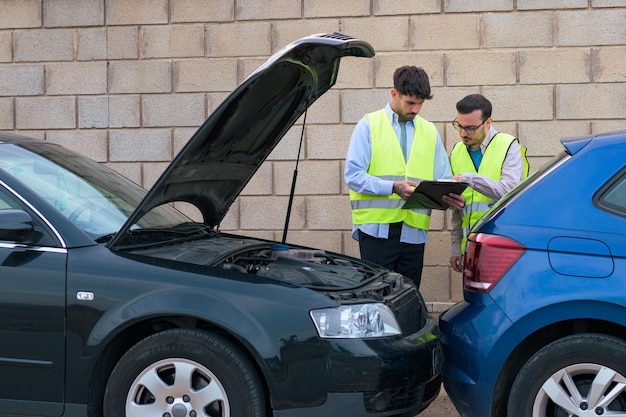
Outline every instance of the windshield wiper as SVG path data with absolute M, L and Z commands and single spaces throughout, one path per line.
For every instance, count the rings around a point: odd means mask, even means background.
M 117 234 L 115 233 L 109 233 L 102 235 L 95 238 L 94 240 L 98 243 L 104 243 L 108 241 L 114 236 Z

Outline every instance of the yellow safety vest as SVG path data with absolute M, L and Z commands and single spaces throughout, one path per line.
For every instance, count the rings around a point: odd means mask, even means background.
M 368 174 L 390 181 L 409 180 L 418 182 L 422 180 L 432 180 L 434 175 L 434 163 L 437 138 L 437 133 L 435 125 L 418 116 L 414 120 L 414 133 L 412 146 L 406 163 L 396 134 L 390 121 L 384 110 L 380 110 L 363 116 L 368 118 L 371 140 L 371 157 Z M 350 190 L 353 224 L 388 224 L 402 222 L 416 228 L 428 230 L 430 219 L 430 210 L 424 209 L 401 209 L 404 202 L 401 197 L 394 193 L 389 196 L 363 194 Z
M 452 151 L 450 157 L 451 168 L 454 175 L 468 172 L 481 174 L 493 180 L 500 181 L 501 179 L 502 168 L 509 148 L 514 141 L 519 141 L 514 136 L 504 133 L 497 133 L 490 141 L 482 157 L 479 169 L 476 170 L 472 159 L 466 146 L 463 142 L 457 142 Z M 490 208 L 490 204 L 493 199 L 482 194 L 468 187 L 463 193 L 466 200 L 465 206 L 462 210 L 462 218 L 463 238 L 461 244 L 461 252 L 465 253 L 466 240 L 471 228 L 486 211 Z M 529 166 L 526 157 L 526 148 L 520 145 L 522 156 L 524 163 L 524 173 L 523 178 L 527 178 Z

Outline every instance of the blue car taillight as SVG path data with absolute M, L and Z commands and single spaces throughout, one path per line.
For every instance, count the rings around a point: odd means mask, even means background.
M 464 282 L 464 287 L 468 290 L 477 292 L 488 293 L 502 278 L 524 253 L 526 248 L 518 242 L 512 239 L 503 236 L 478 233 L 469 235 L 464 261 L 464 270 L 463 274 Z

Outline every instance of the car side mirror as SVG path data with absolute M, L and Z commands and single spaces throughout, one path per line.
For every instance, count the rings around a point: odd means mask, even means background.
M 0 212 L 0 240 L 22 242 L 32 236 L 34 229 L 32 220 L 29 214 L 22 210 L 18 209 L 2 209 Z

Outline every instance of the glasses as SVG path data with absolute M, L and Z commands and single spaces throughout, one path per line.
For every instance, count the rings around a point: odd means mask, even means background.
M 464 126 L 460 125 L 456 119 L 452 122 L 453 127 L 460 133 L 463 129 L 469 135 L 471 135 L 475 133 L 477 129 L 478 129 L 484 124 L 486 120 L 483 120 L 483 121 L 480 125 L 476 126 Z

